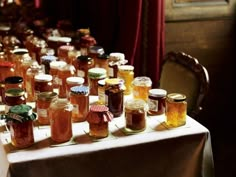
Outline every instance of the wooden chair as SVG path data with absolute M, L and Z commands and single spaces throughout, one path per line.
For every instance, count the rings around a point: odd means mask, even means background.
M 207 94 L 209 87 L 209 77 L 208 72 L 205 67 L 201 65 L 197 59 L 183 52 L 170 52 L 166 54 L 166 55 L 162 64 L 160 79 L 160 88 L 167 90 L 167 93 L 180 93 L 185 94 L 187 98 L 188 108 L 187 112 L 190 117 L 196 118 L 196 117 L 202 109 L 202 105 L 203 101 Z

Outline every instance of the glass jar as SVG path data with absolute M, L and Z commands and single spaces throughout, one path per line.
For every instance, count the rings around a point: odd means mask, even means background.
M 86 120 L 86 117 L 89 110 L 89 87 L 85 86 L 81 85 L 83 86 L 77 86 L 71 87 L 70 96 L 70 101 L 73 106 L 72 117 L 73 122 L 81 122 Z
M 72 119 L 71 121 L 72 111 L 73 107 L 67 99 L 58 99 L 50 105 L 49 110 L 49 118 L 50 122 L 51 138 L 52 140 L 58 143 L 62 143 L 68 141 L 72 138 Z
M 53 90 L 52 80 L 52 76 L 47 74 L 37 74 L 36 76 L 35 74 L 34 81 L 34 89 L 36 98 L 34 99 L 36 100 L 39 93 L 44 92 L 52 92 Z
M 110 111 L 114 116 L 114 117 L 118 117 L 122 115 L 123 111 L 124 99 L 124 81 L 121 79 L 115 78 L 111 78 L 113 79 L 106 79 L 105 82 L 105 105 L 108 106 L 108 107 Z
M 109 131 L 108 122 L 112 120 L 113 119 L 113 115 L 105 105 L 91 105 L 90 110 L 87 116 L 87 120 L 89 124 L 89 134 L 91 137 L 98 138 L 104 138 L 108 136 L 109 135 Z
M 58 58 L 56 56 L 52 55 L 43 55 L 42 57 L 41 55 L 41 60 L 43 67 L 44 65 L 45 74 L 50 74 L 50 64 L 52 61 L 56 61 Z
M 103 80 L 99 80 L 98 83 L 98 104 L 103 104 L 104 106 L 105 102 L 105 79 L 101 79 Z
M 125 127 L 125 131 L 129 133 L 135 133 L 143 131 L 146 129 L 146 119 L 148 107 L 145 101 L 141 99 L 130 99 L 125 102 L 125 119 L 126 123 Z
M 125 95 L 128 95 L 132 93 L 132 84 L 134 77 L 134 67 L 130 65 L 122 65 L 118 67 L 118 78 L 120 78 L 124 80 L 124 83 L 126 88 L 124 92 Z
M 4 61 L 0 61 L 0 74 L 1 72 L 0 77 L 0 82 L 4 82 L 4 81 L 6 77 L 15 76 L 15 66 L 12 62 Z
M 54 61 L 50 62 L 50 67 L 49 74 L 52 75 L 53 79 L 53 88 L 55 89 L 59 87 L 58 78 L 58 72 L 60 67 L 62 67 L 66 66 L 67 63 L 63 61 Z
M 67 98 L 69 98 L 69 95 L 71 87 L 78 86 L 79 86 L 83 85 L 84 81 L 84 79 L 80 77 L 68 77 L 66 80 L 66 90 Z
M 129 61 L 125 60 L 125 55 L 122 53 L 110 53 L 108 63 L 109 61 L 108 68 L 108 74 L 109 78 L 115 78 L 119 77 L 117 76 L 118 72 L 118 66 L 126 64 Z
M 58 48 L 57 53 L 59 60 L 64 61 L 69 64 L 73 63 L 72 62 L 70 56 L 69 58 L 69 53 L 73 51 L 74 49 L 75 51 L 75 47 L 71 45 L 63 45 Z
M 186 123 L 187 107 L 186 97 L 184 94 L 176 93 L 170 93 L 172 94 L 168 94 L 166 100 L 166 122 L 168 126 L 172 127 L 176 127 L 187 124 Z
M 65 45 L 69 45 L 71 41 L 71 38 L 69 37 L 53 36 L 49 36 L 47 39 L 47 43 L 49 47 L 54 49 L 54 51 L 57 51 L 60 46 Z
M 167 91 L 162 89 L 151 89 L 150 91 L 149 89 L 148 104 L 149 108 L 148 113 L 150 115 L 160 115 L 165 113 L 165 104 Z
M 93 57 L 95 66 L 96 68 L 98 56 L 104 54 L 104 49 L 100 46 L 93 45 L 95 46 L 90 46 L 89 49 L 89 54 L 88 54 L 92 59 Z
M 40 125 L 49 125 L 50 123 L 49 118 L 49 114 L 48 110 L 50 106 L 50 104 L 54 103 L 57 99 L 58 98 L 57 93 L 53 92 L 41 92 L 40 94 L 39 92 L 36 102 L 36 107 L 37 111 L 38 119 L 37 119 Z
M 10 107 L 17 105 L 24 104 L 26 104 L 25 91 L 23 89 L 19 88 L 12 88 L 5 91 L 5 112 L 7 113 L 9 111 Z
M 108 55 L 104 53 L 105 54 L 102 54 L 98 55 L 95 65 L 95 67 L 102 68 L 106 69 L 108 75 L 109 70 L 108 63 L 109 55 Z
M 24 104 L 20 104 L 22 105 L 17 105 L 10 108 L 8 113 L 6 114 L 5 118 L 8 126 L 10 130 L 11 140 L 12 145 L 18 148 L 25 148 L 30 146 L 34 144 L 33 122 L 36 118 L 36 114 L 32 112 L 32 107 L 28 105 Z
M 98 95 L 98 81 L 106 78 L 107 77 L 106 72 L 106 70 L 102 68 L 92 68 L 88 70 L 89 85 L 90 91 L 90 95 Z
M 149 90 L 150 90 L 152 86 L 152 82 L 150 78 L 145 76 L 141 76 L 139 77 L 135 77 L 132 83 L 133 89 L 133 98 L 136 99 L 142 99 L 147 102 L 148 100 Z

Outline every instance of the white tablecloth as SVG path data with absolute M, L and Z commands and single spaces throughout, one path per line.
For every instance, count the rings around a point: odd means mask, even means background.
M 172 129 L 168 129 L 164 123 L 164 116 L 159 116 L 147 117 L 147 127 L 144 132 L 132 135 L 127 135 L 123 130 L 125 121 L 123 116 L 113 120 L 109 125 L 110 135 L 106 138 L 97 140 L 92 138 L 88 135 L 88 122 L 77 123 L 73 123 L 73 140 L 69 143 L 58 145 L 54 144 L 50 138 L 50 131 L 49 126 L 38 126 L 34 127 L 35 144 L 27 149 L 18 150 L 11 145 L 9 132 L 5 131 L 5 125 L 0 125 L 0 134 L 1 138 L 0 145 L 0 177 L 34 177 L 171 177 L 175 176 L 182 177 L 214 177 L 214 167 L 212 154 L 210 133 L 206 128 L 191 118 L 187 116 L 187 124 L 181 127 Z

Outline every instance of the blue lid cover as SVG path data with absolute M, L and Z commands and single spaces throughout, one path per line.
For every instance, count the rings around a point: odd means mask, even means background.
M 89 93 L 89 87 L 87 86 L 82 85 L 80 86 L 75 86 L 70 88 L 72 89 L 70 89 L 72 93 L 79 94 L 83 94 L 84 95 Z

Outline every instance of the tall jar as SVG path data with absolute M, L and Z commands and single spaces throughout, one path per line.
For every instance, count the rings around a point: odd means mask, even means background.
M 77 86 L 71 87 L 70 96 L 70 101 L 73 106 L 72 117 L 73 122 L 81 122 L 86 120 L 86 117 L 89 110 L 89 87 L 85 86 L 81 85 L 83 86 Z
M 124 86 L 124 82 L 122 79 L 114 78 L 112 79 L 106 79 L 105 82 L 105 105 L 109 108 L 110 112 L 115 116 L 113 117 L 118 117 L 122 115 L 123 111 L 124 99 L 124 91 L 125 87 Z
M 90 95 L 98 95 L 98 81 L 106 78 L 107 77 L 106 72 L 106 70 L 102 68 L 92 68 L 88 70 L 89 85 L 90 91 Z
M 50 105 L 49 110 L 49 118 L 50 122 L 51 138 L 52 140 L 58 143 L 60 143 L 68 141 L 72 138 L 72 118 L 71 120 L 73 106 L 70 103 L 67 99 L 58 99 Z
M 132 84 L 134 77 L 134 67 L 130 65 L 122 65 L 118 67 L 118 78 L 120 78 L 124 80 L 124 83 L 126 88 L 124 92 L 125 95 L 128 95 L 132 93 Z
M 58 97 L 57 93 L 53 92 L 41 92 L 40 94 L 39 92 L 36 102 L 36 108 L 38 117 L 38 121 L 40 125 L 49 125 L 50 123 L 49 118 L 49 114 L 48 110 L 51 104 L 55 102 L 56 101 Z
M 187 108 L 186 96 L 184 94 L 176 93 L 171 93 L 167 95 L 166 102 L 166 122 L 168 126 L 172 127 L 176 127 L 181 126 L 186 124 Z
M 163 89 L 151 89 L 150 91 L 149 89 L 148 103 L 149 111 L 148 109 L 148 114 L 151 115 L 160 115 L 165 113 L 165 109 L 166 99 L 167 91 Z

